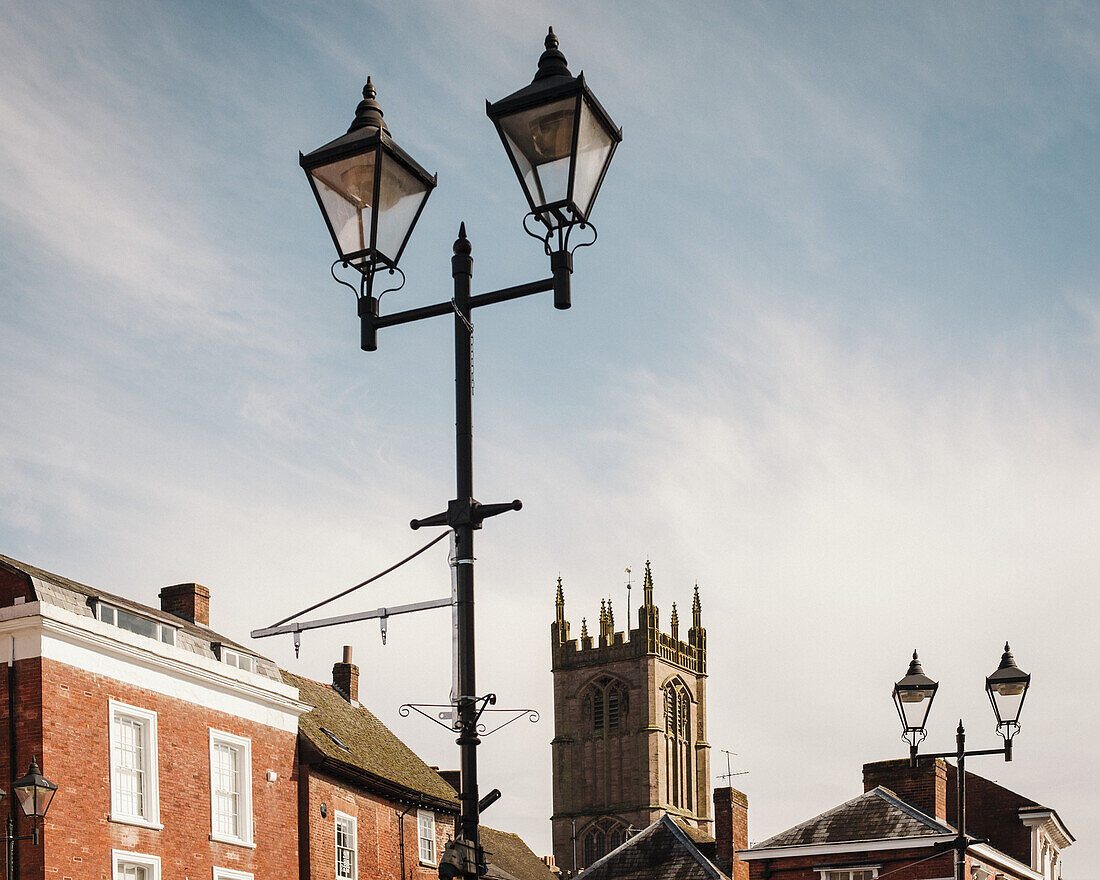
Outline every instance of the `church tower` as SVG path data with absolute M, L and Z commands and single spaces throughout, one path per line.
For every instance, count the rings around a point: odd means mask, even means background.
M 678 611 L 673 603 L 668 634 L 660 631 L 658 607 L 654 604 L 652 571 L 647 560 L 637 629 L 616 632 L 611 599 L 601 601 L 597 641 L 589 634 L 587 620 L 582 618 L 580 639 L 571 639 L 561 578 L 557 579 L 556 616 L 551 628 L 555 731 L 552 743 L 553 795 L 553 850 L 558 867 L 565 872 L 580 871 L 626 840 L 629 832 L 642 830 L 666 812 L 712 835 L 709 747 L 706 737 L 706 633 L 701 623 L 701 607 L 697 585 L 692 604 L 692 623 L 685 642 L 680 639 Z

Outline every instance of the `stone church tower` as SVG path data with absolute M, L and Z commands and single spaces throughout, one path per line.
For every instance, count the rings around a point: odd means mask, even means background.
M 680 640 L 678 613 L 673 604 L 668 633 L 661 633 L 650 565 L 647 560 L 637 629 L 616 632 L 611 601 L 601 602 L 598 640 L 590 636 L 584 619 L 579 640 L 570 638 L 561 578 L 557 583 L 556 618 L 551 627 L 552 667 L 554 682 L 555 734 L 552 744 L 553 776 L 553 850 L 557 865 L 566 873 L 583 869 L 626 840 L 628 831 L 642 830 L 666 812 L 712 835 L 709 745 L 706 739 L 706 633 L 701 624 L 701 606 L 696 586 L 687 641 Z

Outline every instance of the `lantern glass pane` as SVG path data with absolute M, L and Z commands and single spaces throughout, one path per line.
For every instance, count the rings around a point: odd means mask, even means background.
M 583 215 L 587 217 L 592 205 L 600 180 L 609 158 L 613 143 L 612 135 L 605 129 L 589 106 L 587 101 L 582 100 L 578 139 L 578 147 L 573 195 L 573 200 Z
M 1017 722 L 1025 693 L 1025 688 L 1022 682 L 1006 682 L 1001 685 L 994 685 L 992 695 L 999 723 L 1008 723 Z
M 568 197 L 571 153 L 576 112 L 576 98 L 572 96 L 554 102 L 514 113 L 500 119 L 499 124 L 509 150 L 520 170 L 523 184 L 532 203 L 536 206 L 562 201 Z
M 31 785 L 13 787 L 22 810 L 25 815 L 43 817 L 48 809 L 55 790 L 45 788 L 41 788 Z
M 376 155 L 372 152 L 356 156 L 311 170 L 326 216 L 336 238 L 338 249 L 342 257 L 370 248 L 371 215 L 374 201 L 373 188 Z M 366 261 L 361 259 L 354 261 L 358 264 Z
M 428 185 L 388 154 L 383 151 L 379 201 L 379 211 L 376 250 L 391 262 L 395 262 L 420 208 L 428 192 Z

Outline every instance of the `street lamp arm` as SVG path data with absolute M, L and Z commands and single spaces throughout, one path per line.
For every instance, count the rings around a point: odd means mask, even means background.
M 966 750 L 961 753 L 961 757 L 966 757 L 990 755 L 1002 755 L 1006 754 L 1006 748 L 1002 747 L 998 749 Z M 960 757 L 960 752 L 956 749 L 955 751 L 934 753 L 919 752 L 914 757 L 935 759 L 944 758 L 956 758 Z
M 533 282 L 471 296 L 469 302 L 471 309 L 531 295 L 550 291 L 554 289 L 555 281 L 553 277 Z M 452 314 L 454 309 L 452 302 L 449 301 L 407 310 L 387 315 L 372 316 L 371 321 L 376 329 L 413 322 L 418 320 Z

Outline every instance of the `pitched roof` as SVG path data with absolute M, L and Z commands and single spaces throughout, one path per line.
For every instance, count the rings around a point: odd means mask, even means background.
M 424 795 L 457 808 L 458 802 L 453 788 L 434 771 L 367 709 L 350 703 L 327 685 L 281 670 L 284 683 L 298 688 L 300 700 L 314 708 L 299 718 L 299 732 L 330 764 L 402 789 L 411 796 Z
M 257 660 L 255 672 L 270 679 L 279 680 L 277 668 L 273 662 L 259 655 L 251 648 L 243 646 L 205 626 L 191 622 L 156 608 L 89 586 L 0 554 L 0 566 L 28 578 L 35 600 L 90 619 L 96 619 L 92 600 L 100 600 L 143 617 L 170 625 L 177 630 L 176 646 L 197 655 L 218 660 L 213 645 L 223 645 L 253 657 Z
M 482 825 L 479 829 L 481 844 L 485 851 L 489 868 L 487 876 L 501 880 L 555 880 L 555 875 L 541 859 L 535 855 L 518 835 L 493 829 Z
M 900 799 L 892 792 L 880 786 L 776 835 L 753 847 L 749 851 L 773 848 L 879 840 L 927 837 L 955 833 L 953 828 L 918 810 Z
M 664 880 L 726 880 L 724 876 L 712 862 L 705 857 L 675 820 L 666 814 L 579 874 L 577 880 Z

